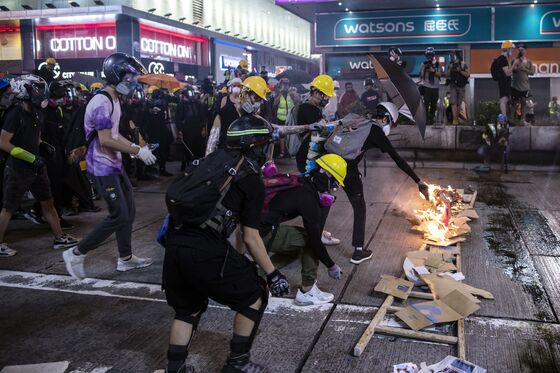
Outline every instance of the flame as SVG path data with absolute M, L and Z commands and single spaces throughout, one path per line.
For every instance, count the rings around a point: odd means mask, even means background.
M 454 189 L 450 185 L 446 188 L 432 184 L 427 184 L 430 198 L 429 200 L 430 206 L 421 210 L 414 210 L 414 213 L 421 223 L 420 226 L 425 233 L 425 238 L 438 242 L 447 240 L 451 230 L 457 228 L 454 224 L 450 224 L 450 213 L 453 208 L 460 207 L 462 196 Z

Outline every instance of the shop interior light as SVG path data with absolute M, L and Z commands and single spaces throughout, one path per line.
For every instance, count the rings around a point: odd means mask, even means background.
M 348 12 L 350 10 L 347 8 L 345 8 L 345 11 Z
M 103 1 L 99 0 L 95 0 L 94 3 L 99 6 L 103 6 L 105 5 Z
M 156 8 L 150 8 L 152 9 L 148 9 L 149 14 L 150 13 L 154 13 L 156 10 Z
M 26 10 L 31 10 L 34 9 L 30 6 L 25 4 L 22 4 L 22 8 L 24 8 Z
M 168 18 L 173 14 L 171 13 L 168 13 L 164 14 L 164 17 Z
M 338 5 L 341 6 L 342 6 L 342 2 L 338 2 Z
M 45 3 L 45 6 L 50 9 L 54 9 L 57 7 L 52 3 Z
M 10 9 L 5 6 L 1 5 L 3 6 L 0 6 L 0 10 L 3 11 L 10 11 Z
M 77 2 L 73 1 L 69 1 L 69 5 L 71 5 L 73 7 L 80 7 L 80 6 Z

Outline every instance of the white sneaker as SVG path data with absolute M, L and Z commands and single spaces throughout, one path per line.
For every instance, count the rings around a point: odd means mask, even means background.
M 334 298 L 334 295 L 330 293 L 324 292 L 319 289 L 315 283 L 312 288 L 307 292 L 302 292 L 301 289 L 298 289 L 295 300 L 295 304 L 299 306 L 306 306 L 324 304 L 331 302 Z
M 73 277 L 81 280 L 87 276 L 85 276 L 84 265 L 85 255 L 74 255 L 74 249 L 76 246 L 68 249 L 63 252 L 63 257 L 68 273 Z
M 322 234 L 321 240 L 323 244 L 329 246 L 336 245 L 340 244 L 340 239 L 333 237 L 331 233 L 327 231 L 323 231 Z
M 147 267 L 153 264 L 152 258 L 142 258 L 132 255 L 130 259 L 125 261 L 119 258 L 117 264 L 117 271 L 122 272 L 128 271 L 134 269 Z
M 6 243 L 0 243 L 0 258 L 13 256 L 17 254 L 17 251 L 10 248 L 9 247 Z

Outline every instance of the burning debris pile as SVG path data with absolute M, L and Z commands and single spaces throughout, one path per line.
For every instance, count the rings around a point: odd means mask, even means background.
M 433 244 L 439 246 L 448 246 L 466 240 L 463 236 L 471 232 L 468 222 L 473 218 L 478 218 L 478 216 L 472 208 L 476 197 L 475 194 L 464 194 L 463 190 L 452 189 L 449 185 L 446 189 L 436 185 L 428 184 L 430 200 L 429 200 L 430 206 L 424 209 L 418 210 L 414 210 L 414 214 L 413 218 L 409 219 L 415 225 L 411 228 L 424 234 L 424 238 L 427 244 Z

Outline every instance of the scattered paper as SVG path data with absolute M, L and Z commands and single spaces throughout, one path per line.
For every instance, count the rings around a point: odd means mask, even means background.
M 415 283 L 402 279 L 393 276 L 387 275 L 381 275 L 381 279 L 377 285 L 374 290 L 383 293 L 391 295 L 397 298 L 403 299 L 403 300 L 407 299 Z
M 456 273 L 448 272 L 444 272 L 439 274 L 441 276 L 448 276 L 452 278 L 456 281 L 462 281 L 466 278 L 462 272 L 454 272 Z
M 482 368 L 475 364 L 458 358 L 453 356 L 448 356 L 438 363 L 428 366 L 421 364 L 422 369 L 417 373 L 487 373 L 486 369 Z
M 416 364 L 410 363 L 401 363 L 403 364 L 394 365 L 393 369 L 393 373 L 418 373 L 418 368 Z

